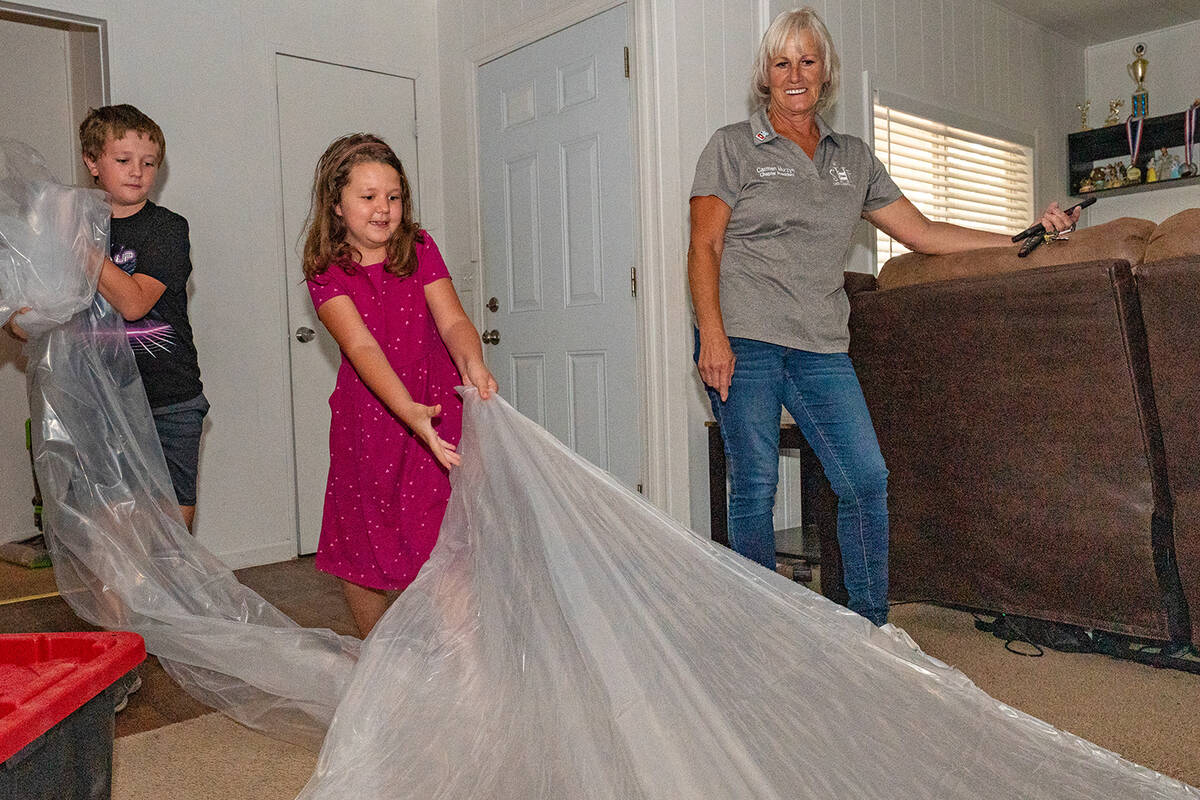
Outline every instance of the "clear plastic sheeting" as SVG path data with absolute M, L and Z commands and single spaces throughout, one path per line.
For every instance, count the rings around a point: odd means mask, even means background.
M 41 334 L 69 320 L 76 312 L 86 307 L 94 292 L 108 244 L 109 211 L 104 192 L 63 186 L 56 182 L 41 156 L 29 146 L 13 140 L 0 138 L 0 323 L 6 322 L 15 311 L 30 308 L 18 321 L 29 334 Z
M 818 595 L 691 533 L 573 453 L 498 397 L 484 401 L 468 390 L 461 454 L 449 510 L 431 560 L 368 637 L 346 697 L 337 711 L 314 774 L 300 798 L 608 799 L 933 798 L 1199 798 L 1200 792 L 999 703 L 974 686 L 963 674 L 923 654 L 905 633 L 890 625 L 880 629 Z
M 303 629 L 234 578 L 232 572 L 193 539 L 182 522 L 123 319 L 94 292 L 99 266 L 107 252 L 108 206 L 95 191 L 59 186 L 28 147 L 0 140 L 0 235 L 5 246 L 0 271 L 0 306 L 9 310 L 32 307 L 18 322 L 32 334 L 26 349 L 35 467 L 43 496 L 45 531 L 60 592 L 80 617 L 101 627 L 137 631 L 171 676 L 194 697 L 247 725 L 293 741 L 318 745 L 350 678 L 360 641 L 325 630 Z

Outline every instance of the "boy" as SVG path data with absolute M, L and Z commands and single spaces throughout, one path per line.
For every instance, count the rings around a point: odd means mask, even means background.
M 183 518 L 190 532 L 195 512 L 198 453 L 203 419 L 209 407 L 203 392 L 187 309 L 186 285 L 191 272 L 188 224 L 184 218 L 147 199 L 165 152 L 165 139 L 158 125 L 134 106 L 122 104 L 92 109 L 79 127 L 82 157 L 97 186 L 108 193 L 112 214 L 110 234 L 110 259 L 105 261 L 98 282 L 98 292 L 125 318 L 128 337 L 136 358 Z M 18 338 L 25 339 L 15 314 L 3 328 Z

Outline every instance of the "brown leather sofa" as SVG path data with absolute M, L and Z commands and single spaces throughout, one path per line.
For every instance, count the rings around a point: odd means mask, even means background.
M 889 471 L 890 600 L 918 600 L 1064 623 L 1138 637 L 1200 644 L 1200 209 L 1190 209 L 1157 225 L 1129 217 L 1075 232 L 1067 242 L 1050 242 L 1021 260 L 1010 247 L 931 257 L 907 253 L 886 263 L 877 278 L 847 274 L 851 297 L 851 350 Z M 805 514 L 822 533 L 822 587 L 827 596 L 843 600 L 833 497 L 826 488 Z

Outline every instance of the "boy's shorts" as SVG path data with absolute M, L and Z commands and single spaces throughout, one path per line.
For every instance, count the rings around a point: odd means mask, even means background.
M 196 494 L 199 448 L 204 417 L 209 409 L 209 404 L 204 395 L 200 394 L 191 400 L 152 409 L 154 422 L 167 464 L 178 504 L 182 506 L 195 506 Z

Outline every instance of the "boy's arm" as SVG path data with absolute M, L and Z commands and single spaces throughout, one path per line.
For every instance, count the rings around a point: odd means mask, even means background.
M 23 314 L 32 309 L 26 306 L 14 312 L 4 324 L 0 327 L 10 336 L 20 342 L 28 342 L 28 333 L 22 329 L 16 321 L 19 315 Z
M 98 292 L 128 321 L 140 320 L 147 314 L 167 289 L 165 284 L 150 276 L 138 273 L 131 275 L 124 272 L 109 259 L 105 259 L 98 283 Z

